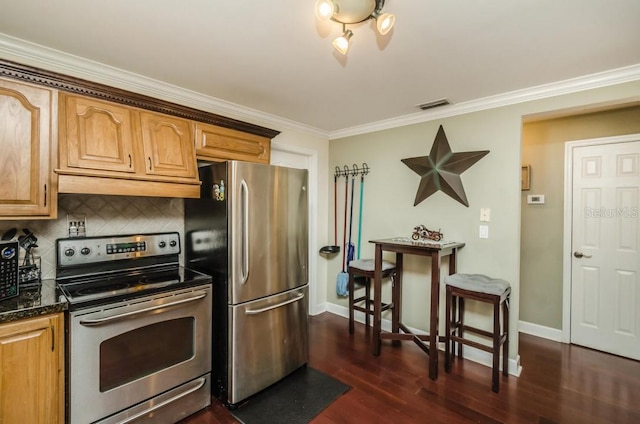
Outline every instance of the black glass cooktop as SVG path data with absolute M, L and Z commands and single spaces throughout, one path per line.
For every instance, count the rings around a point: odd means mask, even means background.
M 143 271 L 142 270 L 104 274 L 74 278 L 69 280 L 58 281 L 58 288 L 67 299 L 71 309 L 115 302 L 135 298 L 165 291 L 180 289 L 211 282 L 211 277 L 202 273 L 178 266 L 170 266 L 157 269 Z

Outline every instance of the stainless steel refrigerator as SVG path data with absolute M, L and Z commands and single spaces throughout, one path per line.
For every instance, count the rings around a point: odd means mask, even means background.
M 213 394 L 232 408 L 254 394 L 271 385 L 305 364 L 308 358 L 308 199 L 307 190 L 308 176 L 305 170 L 235 161 L 200 166 L 201 198 L 185 200 L 185 246 L 187 267 L 213 275 Z

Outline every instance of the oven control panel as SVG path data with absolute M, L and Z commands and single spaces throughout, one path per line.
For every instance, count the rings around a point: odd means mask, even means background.
M 59 266 L 73 266 L 118 260 L 167 255 L 176 255 L 180 253 L 180 235 L 176 232 L 160 233 L 116 236 L 57 239 L 57 260 Z

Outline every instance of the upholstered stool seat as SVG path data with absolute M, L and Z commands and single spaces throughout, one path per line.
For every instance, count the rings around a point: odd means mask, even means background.
M 455 346 L 458 342 L 458 356 L 462 359 L 462 345 L 467 345 L 492 353 L 492 391 L 499 393 L 499 375 L 500 351 L 502 346 L 502 367 L 503 375 L 508 376 L 509 338 L 508 334 L 509 324 L 509 307 L 510 285 L 507 281 L 493 278 L 480 274 L 466 274 L 456 273 L 445 278 L 444 283 L 446 287 L 446 319 L 445 342 L 445 369 L 446 373 L 451 373 L 451 363 L 455 354 Z M 469 326 L 464 323 L 465 299 L 469 299 L 492 304 L 493 308 L 493 330 L 489 331 Z M 492 339 L 492 345 L 488 345 L 464 338 L 465 331 Z M 502 327 L 500 316 L 502 309 Z
M 348 281 L 349 303 L 349 333 L 353 335 L 354 329 L 354 311 L 364 312 L 365 316 L 365 323 L 368 329 L 370 322 L 370 316 L 374 315 L 373 306 L 373 300 L 371 294 L 371 283 L 374 277 L 374 272 L 375 264 L 373 259 L 361 259 L 351 261 L 348 266 L 349 282 Z M 394 278 L 396 271 L 395 264 L 387 261 L 383 261 L 382 266 L 382 278 Z M 362 288 L 366 289 L 364 295 L 356 298 L 355 291 Z M 381 312 L 392 308 L 393 304 L 382 303 Z

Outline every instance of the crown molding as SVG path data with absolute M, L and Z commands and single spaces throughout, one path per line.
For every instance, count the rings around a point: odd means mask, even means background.
M 0 58 L 80 78 L 220 115 L 271 126 L 279 130 L 288 129 L 331 140 L 435 120 L 505 106 L 633 81 L 640 80 L 640 64 L 519 90 L 397 117 L 334 131 L 327 131 L 199 93 L 97 62 L 69 54 L 0 33 Z
M 593 89 L 634 81 L 640 80 L 640 64 L 589 75 L 514 91 L 466 102 L 446 106 L 389 119 L 329 132 L 329 140 L 357 135 L 446 118 L 464 114 L 496 108 L 536 100 Z
M 328 132 L 320 129 L 209 96 L 111 66 L 56 50 L 0 33 L 0 58 L 22 64 L 120 89 L 227 117 L 254 122 L 281 130 L 288 129 L 305 133 L 324 138 L 328 138 Z

